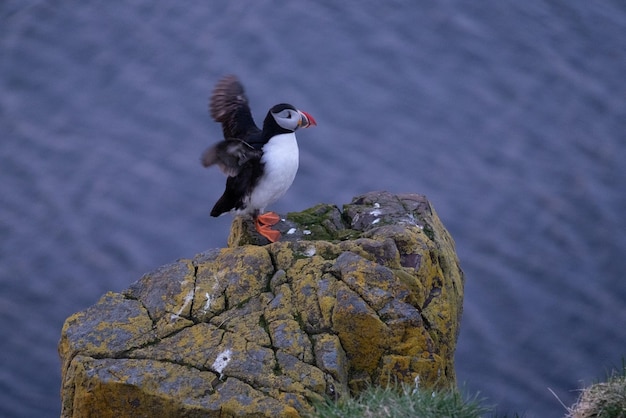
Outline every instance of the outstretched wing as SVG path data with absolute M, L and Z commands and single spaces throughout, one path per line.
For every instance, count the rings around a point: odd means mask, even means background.
M 224 138 L 238 138 L 250 141 L 254 137 L 260 135 L 260 130 L 256 125 L 253 120 L 246 95 L 243 86 L 235 75 L 228 75 L 221 79 L 216 85 L 211 96 L 209 106 L 210 115 L 216 121 L 222 124 Z
M 245 164 L 254 159 L 261 159 L 263 152 L 254 148 L 244 141 L 237 139 L 226 139 L 208 148 L 203 154 L 201 160 L 204 167 L 208 167 L 215 164 L 220 168 L 223 173 L 230 177 L 234 177 L 238 175 Z

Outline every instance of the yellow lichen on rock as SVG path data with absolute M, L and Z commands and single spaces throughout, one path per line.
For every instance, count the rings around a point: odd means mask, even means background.
M 76 388 L 71 416 L 77 418 L 89 417 L 120 418 L 143 416 L 175 417 L 180 416 L 221 416 L 219 408 L 213 408 L 212 414 L 206 414 L 207 408 L 201 402 L 204 393 L 213 391 L 211 384 L 214 376 L 210 373 L 190 369 L 171 363 L 166 363 L 150 360 L 100 359 L 78 356 L 72 362 L 71 371 Z M 89 388 L 89 390 L 79 390 L 83 388 Z
M 352 369 L 372 375 L 377 367 L 382 355 L 388 347 L 388 339 L 390 332 L 387 326 L 381 320 L 373 309 L 354 292 L 341 282 L 336 294 L 337 300 L 332 316 L 333 327 L 339 338 L 346 353 Z
M 233 223 L 228 248 L 211 250 L 160 268 L 144 276 L 121 294 L 108 293 L 94 306 L 67 319 L 58 349 L 63 361 L 63 417 L 104 416 L 235 416 L 294 417 L 311 412 L 311 401 L 328 396 L 336 399 L 357 393 L 369 385 L 419 381 L 421 387 L 441 388 L 455 386 L 454 353 L 462 309 L 463 279 L 452 240 L 424 196 L 376 192 L 357 197 L 341 211 L 334 205 L 320 205 L 300 213 L 287 215 L 276 227 L 283 233 L 283 240 L 269 245 L 255 231 L 252 222 L 238 217 Z

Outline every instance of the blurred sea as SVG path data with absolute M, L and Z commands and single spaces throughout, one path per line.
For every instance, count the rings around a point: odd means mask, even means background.
M 120 291 L 157 266 L 225 244 L 231 218 L 210 219 L 209 210 L 222 191 L 224 179 L 217 169 L 204 170 L 198 162 L 203 148 L 220 138 L 220 128 L 207 115 L 207 100 L 214 83 L 226 73 L 236 73 L 245 84 L 258 123 L 273 104 L 287 101 L 315 116 L 319 127 L 298 133 L 302 167 L 289 193 L 271 209 L 283 212 L 301 210 L 320 202 L 347 204 L 354 195 L 373 190 L 426 193 L 454 238 L 466 277 L 465 310 L 456 358 L 458 380 L 468 393 L 478 392 L 501 413 L 522 412 L 528 417 L 558 417 L 566 412 L 549 388 L 568 406 L 574 402 L 581 387 L 602 378 L 626 356 L 626 3 L 619 1 L 486 0 L 481 2 L 444 1 L 438 2 L 237 1 L 135 2 L 6 0 L 0 3 L 0 327 L 0 417 L 51 417 L 60 415 L 60 365 L 56 348 L 64 318 L 95 303 L 105 291 Z

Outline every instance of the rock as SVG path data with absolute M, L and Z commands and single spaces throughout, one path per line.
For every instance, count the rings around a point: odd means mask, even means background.
M 463 277 L 452 240 L 425 197 L 413 194 L 399 195 L 375 191 L 356 198 L 341 211 L 336 206 L 322 205 L 297 213 L 289 213 L 276 227 L 284 233 L 281 241 L 268 245 L 255 231 L 251 222 L 238 218 L 233 222 L 228 248 L 212 250 L 159 268 L 143 277 L 122 293 L 107 293 L 93 306 L 66 319 L 58 349 L 62 360 L 62 417 L 229 416 L 297 417 L 312 411 L 311 402 L 326 397 L 338 398 L 357 394 L 369 384 L 382 385 L 395 381 L 420 383 L 420 387 L 447 388 L 456 385 L 453 360 L 462 309 Z

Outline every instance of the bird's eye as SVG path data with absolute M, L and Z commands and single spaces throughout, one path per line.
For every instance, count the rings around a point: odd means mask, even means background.
M 292 115 L 292 113 L 290 112 L 287 113 L 287 118 L 290 119 Z

